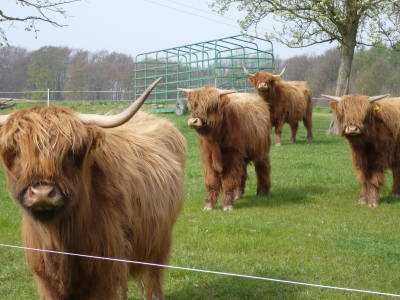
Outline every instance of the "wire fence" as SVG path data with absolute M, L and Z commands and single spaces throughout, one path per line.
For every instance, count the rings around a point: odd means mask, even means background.
M 137 264 L 181 270 L 193 272 L 198 272 L 211 274 L 225 276 L 237 277 L 268 281 L 280 283 L 297 285 L 313 287 L 317 288 L 337 290 L 359 293 L 379 295 L 383 296 L 398 297 L 400 298 L 400 294 L 396 294 L 374 291 L 335 286 L 318 284 L 309 283 L 294 281 L 270 278 L 263 277 L 250 275 L 207 270 L 167 265 L 136 261 L 122 259 L 103 257 L 87 255 L 72 253 L 40 249 L 17 246 L 4 244 L 0 244 L 0 247 L 6 247 L 18 249 L 22 249 L 30 251 L 34 251 L 43 252 L 61 255 L 65 255 L 82 257 L 92 259 L 98 259 L 102 260 L 115 261 L 125 263 Z
M 69 101 L 75 102 L 90 101 L 94 102 L 98 101 L 115 102 L 130 102 L 135 100 L 135 92 L 133 91 L 126 92 L 116 91 L 53 91 L 50 90 L 46 91 L 18 92 L 0 92 L 0 101 L 11 99 L 18 101 L 33 101 L 42 102 L 47 101 L 48 103 L 52 102 Z M 325 98 L 313 98 L 313 108 L 330 109 L 329 104 L 330 100 Z
M 36 91 L 4 92 L 0 92 L 0 99 L 10 99 L 24 101 L 47 101 L 52 102 L 57 101 L 107 101 L 111 102 L 126 101 L 135 101 L 135 91 L 56 91 L 48 90 L 46 91 Z

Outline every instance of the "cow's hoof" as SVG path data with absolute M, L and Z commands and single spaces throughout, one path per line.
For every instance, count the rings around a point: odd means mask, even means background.
M 269 194 L 269 188 L 258 188 L 257 191 L 257 196 L 264 196 Z
M 307 142 L 312 142 L 313 140 L 312 136 L 311 138 L 307 138 Z
M 400 194 L 398 193 L 392 193 L 392 197 L 396 198 L 400 198 Z
M 239 190 L 235 190 L 234 197 L 235 200 L 242 198 L 243 194 L 243 191 L 242 191 L 238 189 Z
M 294 144 L 295 142 L 295 140 L 294 139 L 290 139 L 289 142 L 290 144 Z
M 369 203 L 368 205 L 371 207 L 378 207 L 379 205 L 379 203 L 375 203 L 377 202 L 373 203 Z
M 233 209 L 233 205 L 228 205 L 223 207 L 223 211 L 232 211 Z
M 359 204 L 362 205 L 368 204 L 367 203 L 367 202 L 365 198 L 360 198 L 359 200 Z
M 213 204 L 207 203 L 206 204 L 203 210 L 206 211 L 211 211 L 215 208 L 211 205 Z
M 279 142 L 280 143 L 276 143 L 275 146 L 281 146 L 281 143 Z

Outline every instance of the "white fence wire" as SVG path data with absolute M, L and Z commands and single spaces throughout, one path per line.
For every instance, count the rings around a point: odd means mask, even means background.
M 38 97 L 32 97 L 37 101 L 47 101 L 48 104 L 55 101 L 101 101 L 114 102 L 135 101 L 135 91 L 53 91 L 49 90 L 47 91 L 19 92 L 0 92 L 0 99 L 11 99 L 21 101 L 31 101 L 26 96 L 35 93 L 41 96 L 40 100 Z M 323 98 L 317 98 L 315 97 L 312 99 L 314 108 L 330 109 L 329 104 L 330 100 Z M 71 94 L 75 93 L 74 96 L 67 97 L 63 96 L 59 99 L 55 95 Z
M 262 277 L 249 275 L 207 270 L 184 267 L 157 264 L 137 261 L 126 260 L 122 259 L 102 257 L 87 255 L 72 253 L 47 250 L 17 246 L 4 244 L 0 244 L 1 247 L 7 247 L 32 251 L 36 251 L 57 254 L 62 255 L 66 255 L 75 256 L 94 259 L 99 259 L 104 260 L 115 261 L 123 263 L 129 263 L 145 265 L 188 271 L 205 273 L 217 275 L 229 276 L 245 278 L 275 282 L 280 283 L 297 285 L 336 290 L 377 295 L 395 297 L 400 297 L 400 294 L 396 294 L 381 292 L 350 288 L 308 283 L 286 280 Z

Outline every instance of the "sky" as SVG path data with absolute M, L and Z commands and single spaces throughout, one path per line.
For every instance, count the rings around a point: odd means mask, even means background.
M 208 41 L 242 34 L 236 20 L 244 18 L 245 13 L 232 8 L 223 17 L 213 12 L 207 5 L 213 0 L 85 0 L 74 3 L 66 4 L 62 7 L 67 11 L 68 19 L 56 14 L 53 19 L 66 27 L 59 28 L 46 23 L 40 23 L 36 26 L 39 30 L 37 38 L 33 32 L 24 31 L 25 23 L 14 23 L 12 28 L 5 23 L 1 24 L 11 45 L 18 46 L 31 50 L 36 50 L 44 46 L 63 46 L 95 52 L 104 50 L 127 54 L 134 57 L 139 54 Z M 275 56 L 284 59 L 298 55 L 307 54 L 313 54 L 320 55 L 330 48 L 325 45 L 316 45 L 301 49 L 291 49 L 272 40 Z M 0 8 L 6 16 L 22 17 L 27 15 L 27 8 L 15 4 L 16 0 L 2 0 Z M 252 27 L 247 33 L 262 38 L 264 33 L 280 25 L 271 18 L 266 18 L 258 25 L 257 32 Z

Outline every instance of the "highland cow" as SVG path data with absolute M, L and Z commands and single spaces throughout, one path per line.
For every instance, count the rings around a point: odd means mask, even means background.
M 352 160 L 357 180 L 362 184 L 359 201 L 360 204 L 367 204 L 372 207 L 379 205 L 379 199 L 380 187 L 384 185 L 384 174 L 385 170 L 390 169 L 393 174 L 392 197 L 400 197 L 400 99 L 391 98 L 383 99 L 389 95 L 384 95 L 372 97 L 358 94 L 353 94 L 340 97 L 321 95 L 331 100 L 330 105 L 336 114 L 339 133 L 347 139 L 352 152 Z
M 291 130 L 290 143 L 295 143 L 298 126 L 298 122 L 302 119 L 307 131 L 307 141 L 311 142 L 313 139 L 312 127 L 313 129 L 312 116 L 312 111 L 313 107 L 312 100 L 312 91 L 306 82 L 300 81 L 290 81 L 284 82 L 281 78 L 286 68 L 286 66 L 278 76 L 268 72 L 260 71 L 254 74 L 250 74 L 243 65 L 243 68 L 248 77 L 249 82 L 253 85 L 258 94 L 270 105 L 270 117 L 272 126 L 275 128 L 275 146 L 281 146 L 281 136 L 283 129 L 284 123 L 289 123 Z
M 141 97 L 122 113 L 114 116 L 104 116 L 79 114 L 66 108 L 54 106 L 45 107 L 39 106 L 18 110 L 7 116 L 0 116 L 0 153 L 12 196 L 21 207 L 23 243 L 25 247 L 157 264 L 167 264 L 170 253 L 173 227 L 184 200 L 183 170 L 186 157 L 186 140 L 170 122 L 137 110 L 160 79 L 148 88 Z M 132 276 L 144 285 L 147 299 L 164 299 L 162 284 L 164 268 L 155 266 L 25 250 L 27 262 L 37 280 L 41 300 L 80 299 L 125 299 L 128 279 Z
M 178 89 L 188 93 L 187 98 L 190 108 L 188 125 L 197 131 L 199 138 L 204 182 L 206 189 L 205 210 L 212 210 L 216 205 L 220 189 L 222 188 L 222 200 L 223 210 L 228 211 L 233 210 L 235 200 L 243 195 L 247 175 L 246 168 L 250 161 L 254 163 L 257 179 L 257 195 L 262 196 L 268 194 L 271 186 L 270 177 L 270 143 L 271 145 L 269 111 L 268 104 L 257 95 L 253 94 L 237 93 L 231 90 L 223 90 L 210 86 L 196 89 Z

